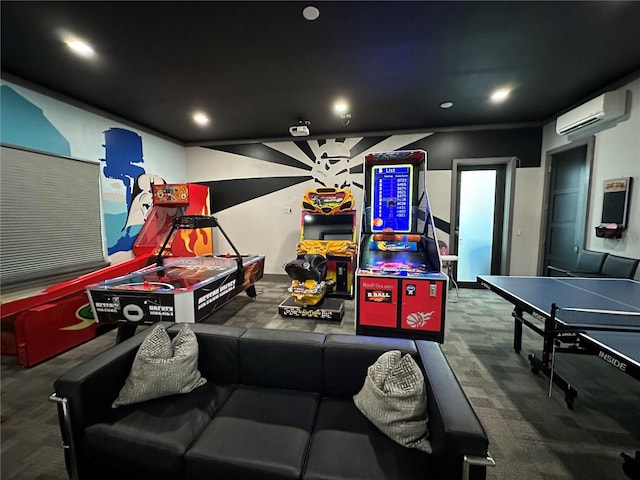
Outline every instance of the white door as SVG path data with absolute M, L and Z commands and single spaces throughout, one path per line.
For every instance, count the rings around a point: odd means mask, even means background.
M 457 281 L 462 282 L 475 282 L 478 275 L 486 275 L 491 273 L 492 250 L 493 246 L 495 196 L 496 180 L 496 170 L 462 170 L 460 174 L 460 184 L 458 250 Z

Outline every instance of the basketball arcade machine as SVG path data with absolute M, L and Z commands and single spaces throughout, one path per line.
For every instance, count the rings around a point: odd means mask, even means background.
M 441 264 L 428 197 L 425 186 L 426 162 L 426 152 L 417 150 L 366 154 L 365 159 L 365 169 L 362 231 L 358 267 L 356 274 L 356 333 L 362 335 L 372 335 L 413 338 L 444 342 L 444 332 L 448 278 L 441 270 Z
M 91 311 L 86 287 L 104 280 L 124 275 L 142 268 L 149 264 L 158 253 L 160 246 L 171 226 L 173 219 L 182 214 L 210 214 L 209 189 L 205 186 L 193 184 L 164 184 L 153 186 L 153 206 L 132 248 L 134 255 L 132 259 L 94 271 L 76 278 L 49 286 L 37 293 L 22 297 L 2 304 L 2 355 L 16 355 L 18 364 L 28 367 L 37 364 L 94 338 L 102 332 Z M 184 235 L 174 240 L 171 249 L 172 254 L 186 256 L 201 255 L 212 252 L 213 245 L 210 231 L 202 230 L 189 236 Z
M 166 244 L 166 240 L 176 218 L 186 215 L 209 215 L 211 211 L 208 187 L 196 184 L 188 183 L 184 184 L 164 184 L 152 185 L 153 201 L 153 207 L 138 235 L 132 249 L 136 256 L 142 256 L 157 257 L 162 249 L 164 256 L 181 257 L 190 257 L 211 254 L 214 248 L 211 228 L 205 228 L 189 231 L 184 231 L 172 238 L 170 244 Z M 161 242 L 165 242 L 164 246 Z
M 296 247 L 296 259 L 286 264 L 285 269 L 292 281 L 288 290 L 291 295 L 279 305 L 280 316 L 290 317 L 313 318 L 340 321 L 344 314 L 344 302 L 339 298 L 353 298 L 354 288 L 355 259 L 357 254 L 356 232 L 356 220 L 353 197 L 349 189 L 340 189 L 329 187 L 306 191 L 302 203 L 300 240 Z

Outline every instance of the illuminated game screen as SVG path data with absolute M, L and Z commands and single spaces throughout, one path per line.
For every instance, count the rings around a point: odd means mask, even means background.
M 412 223 L 411 197 L 413 176 L 413 165 L 393 165 L 391 166 L 372 166 L 372 183 L 371 187 L 372 195 L 372 211 L 371 226 L 372 232 L 382 232 L 385 228 L 397 232 L 410 232 Z

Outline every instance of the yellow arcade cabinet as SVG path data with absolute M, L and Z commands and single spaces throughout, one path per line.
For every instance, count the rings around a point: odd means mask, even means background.
M 356 213 L 353 209 L 354 201 L 350 190 L 329 187 L 306 191 L 302 203 L 300 240 L 296 247 L 296 258 L 285 265 L 285 270 L 292 280 L 289 290 L 290 296 L 279 305 L 279 313 L 286 317 L 296 317 L 341 320 L 344 313 L 343 301 L 339 298 L 352 298 L 354 293 L 354 274 L 357 251 Z

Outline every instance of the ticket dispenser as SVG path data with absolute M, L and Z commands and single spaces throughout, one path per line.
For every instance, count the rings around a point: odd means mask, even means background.
M 439 250 L 425 184 L 426 162 L 426 152 L 417 150 L 369 154 L 365 156 L 364 172 L 365 176 L 363 189 L 364 193 L 358 263 L 356 274 L 356 333 L 362 335 L 373 335 L 432 340 L 442 343 L 444 339 L 446 300 L 449 279 L 442 271 Z

